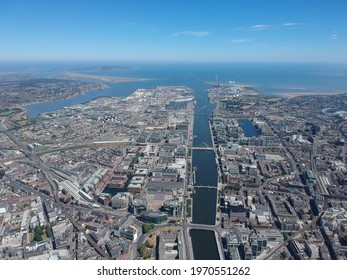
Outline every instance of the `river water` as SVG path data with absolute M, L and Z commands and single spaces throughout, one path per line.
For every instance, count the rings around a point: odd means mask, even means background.
M 168 78 L 155 78 L 145 81 L 128 83 L 108 84 L 110 88 L 103 90 L 97 90 L 89 92 L 79 96 L 62 100 L 37 104 L 26 106 L 28 118 L 35 118 L 41 113 L 60 109 L 66 106 L 71 106 L 87 102 L 96 98 L 111 96 L 127 96 L 139 88 L 150 88 L 162 85 L 184 85 L 192 88 L 195 92 L 196 104 L 193 133 L 196 137 L 193 142 L 193 146 L 200 147 L 212 146 L 212 141 L 209 126 L 209 119 L 215 107 L 209 100 L 207 93 L 208 84 L 195 76 L 188 73 L 185 75 L 178 73 Z M 211 186 L 215 189 L 207 188 L 197 188 L 193 196 L 193 223 L 213 225 L 215 223 L 216 209 L 217 185 L 218 176 L 215 161 L 215 154 L 211 151 L 201 151 L 197 150 L 193 152 L 193 166 L 197 168 L 196 175 L 196 185 L 201 186 Z M 194 255 L 194 259 L 219 259 L 214 233 L 212 231 L 200 230 L 195 230 L 191 232 Z M 200 247 L 205 247 L 206 250 L 200 251 Z
M 213 231 L 200 230 L 192 229 L 191 231 L 190 229 L 190 234 L 194 251 L 194 258 L 197 260 L 217 260 L 220 258 L 219 257 L 215 236 Z
M 64 107 L 83 103 L 104 96 L 127 96 L 139 88 L 150 88 L 162 85 L 173 86 L 186 85 L 194 90 L 197 103 L 194 121 L 194 133 L 197 137 L 192 144 L 196 147 L 212 146 L 210 133 L 208 124 L 209 118 L 214 108 L 214 104 L 210 103 L 207 97 L 207 91 L 208 85 L 203 81 L 214 81 L 217 74 L 220 81 L 234 80 L 239 83 L 253 86 L 260 92 L 266 95 L 275 95 L 285 92 L 292 92 L 297 93 L 310 91 L 321 92 L 346 92 L 347 86 L 346 72 L 347 65 L 293 64 L 195 64 L 169 64 L 159 63 L 154 65 L 134 65 L 136 71 L 124 72 L 105 72 L 87 73 L 91 75 L 120 76 L 139 78 L 147 78 L 147 81 L 127 83 L 109 84 L 110 89 L 92 91 L 79 96 L 63 100 L 31 105 L 26 107 L 29 118 L 36 118 L 40 113 L 60 109 Z M 197 188 L 193 197 L 193 223 L 210 224 L 215 223 L 217 189 Z M 193 166 L 197 167 L 196 176 L 196 184 L 200 186 L 217 186 L 218 177 L 213 152 L 205 151 L 193 151 Z M 195 259 L 218 259 L 215 237 L 213 231 L 191 230 L 191 234 Z M 34 65 L 30 64 L 26 65 L 9 64 L 0 66 L 0 72 L 11 72 L 15 71 L 24 72 L 33 71 L 40 72 L 43 76 L 54 77 L 54 71 L 66 71 L 78 65 Z M 244 123 L 243 128 L 245 135 L 257 136 L 257 130 L 254 131 L 249 123 Z
M 193 207 L 192 222 L 198 224 L 214 225 L 216 217 L 216 209 L 217 189 L 218 175 L 216 166 L 215 153 L 212 151 L 194 150 L 192 155 L 193 159 L 192 165 L 195 169 L 195 185 L 193 197 Z M 201 82 L 194 85 L 193 89 L 195 93 L 196 101 L 194 124 L 193 133 L 195 136 L 193 143 L 193 147 L 212 147 L 212 142 L 209 125 L 209 119 L 215 107 L 208 99 L 207 90 L 208 84 Z M 214 231 L 198 230 L 194 229 L 189 232 L 192 240 L 194 259 L 199 260 L 218 260 L 219 256 Z

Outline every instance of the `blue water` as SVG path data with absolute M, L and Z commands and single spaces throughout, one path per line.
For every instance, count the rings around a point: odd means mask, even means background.
M 238 119 L 239 126 L 241 127 L 243 131 L 245 136 L 248 137 L 253 137 L 253 136 L 257 137 L 261 134 L 260 133 L 253 124 L 250 120 L 244 119 Z
M 105 65 L 118 65 L 134 67 L 135 71 L 125 71 L 81 72 L 90 75 L 134 77 L 150 79 L 146 81 L 127 83 L 108 83 L 110 89 L 92 91 L 83 95 L 64 100 L 26 106 L 29 112 L 28 117 L 32 118 L 43 112 L 59 109 L 66 106 L 80 104 L 102 96 L 126 96 L 139 88 L 151 88 L 160 85 L 186 85 L 194 90 L 197 103 L 194 127 L 194 133 L 198 136 L 194 141 L 194 146 L 212 146 L 208 125 L 208 119 L 215 106 L 209 102 L 206 91 L 208 87 L 206 81 L 215 81 L 217 76 L 219 82 L 233 81 L 255 87 L 259 92 L 265 95 L 274 95 L 286 92 L 295 92 L 299 93 L 308 91 L 337 93 L 338 92 L 347 92 L 347 65 L 319 64 L 232 64 L 167 64 L 163 63 L 149 64 L 100 62 L 86 63 L 79 62 L 73 63 L 69 62 L 55 63 L 0 63 L 0 72 L 32 72 L 41 77 L 53 77 L 58 72 L 76 68 Z M 214 224 L 215 214 L 217 189 L 207 189 L 203 188 L 196 190 L 193 203 L 193 218 L 195 223 Z M 212 153 L 195 151 L 193 157 L 193 165 L 198 165 L 197 178 L 197 184 L 215 186 L 218 178 Z M 193 240 L 194 254 L 195 259 L 218 259 L 213 231 L 190 231 Z
M 107 97 L 120 96 L 118 97 L 126 96 L 133 92 L 138 88 L 147 87 L 149 88 L 157 85 L 157 83 L 153 83 L 153 81 L 141 81 L 141 82 L 110 84 L 112 83 L 106 83 L 110 88 L 102 90 L 96 90 L 88 92 L 84 94 L 67 99 L 49 102 L 40 103 L 29 105 L 25 107 L 28 111 L 27 118 L 33 118 L 37 117 L 40 113 L 57 110 L 62 108 L 66 106 L 70 106 L 88 102 L 94 99 L 102 97 Z
M 201 230 L 191 229 L 189 232 L 192 240 L 192 244 L 194 253 L 194 260 L 220 260 L 217 246 L 214 232 L 212 231 Z
M 50 63 L 28 62 L 24 63 L 18 62 L 0 62 L 0 73 L 19 72 L 31 72 L 41 77 L 53 77 L 60 71 L 79 72 L 71 69 L 94 66 L 107 65 L 117 65 L 134 67 L 134 71 L 113 71 L 91 72 L 81 72 L 89 75 L 112 76 L 146 78 L 150 80 L 130 83 L 108 83 L 109 89 L 90 92 L 83 95 L 65 100 L 27 106 L 29 117 L 36 117 L 39 113 L 89 101 L 100 96 L 127 96 L 138 88 L 148 88 L 160 85 L 187 85 L 200 91 L 209 88 L 205 81 L 215 81 L 217 76 L 219 82 L 235 81 L 240 84 L 246 84 L 254 87 L 261 93 L 265 95 L 274 95 L 287 92 L 319 92 L 338 93 L 347 92 L 347 65 L 339 64 L 288 64 L 273 63 L 269 64 L 261 63 L 220 63 L 212 64 L 154 63 L 150 64 L 109 62 L 54 62 Z M 208 105 L 207 101 L 196 96 L 198 102 L 204 102 Z M 211 108 L 207 108 L 208 114 Z

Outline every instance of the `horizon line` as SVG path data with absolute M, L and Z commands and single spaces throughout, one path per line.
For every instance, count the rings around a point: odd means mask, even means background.
M 324 60 L 320 61 L 302 60 L 218 60 L 220 59 L 212 60 L 161 60 L 139 59 L 118 59 L 114 58 L 110 59 L 102 58 L 104 59 L 49 59 L 34 59 L 30 58 L 26 59 L 6 59 L 0 58 L 0 62 L 7 63 L 70 63 L 102 63 L 106 62 L 111 63 L 160 63 L 185 64 L 190 63 L 188 64 L 214 63 L 218 64 L 241 63 L 250 63 L 254 64 L 261 63 L 267 63 L 276 64 L 280 63 L 291 64 L 347 64 L 347 61 L 328 61 Z

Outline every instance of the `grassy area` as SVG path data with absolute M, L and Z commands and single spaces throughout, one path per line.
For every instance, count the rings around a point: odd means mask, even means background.
M 278 98 L 277 97 L 273 98 L 267 99 L 268 102 L 277 102 L 282 100 L 282 98 Z
M 187 176 L 189 179 L 189 177 L 191 173 L 191 163 L 188 159 L 187 164 Z
M 150 234 L 150 235 L 143 244 L 141 244 L 138 250 L 138 251 L 142 258 L 146 259 L 147 260 L 153 260 L 155 259 L 155 255 L 157 243 L 157 238 L 161 232 L 165 231 L 172 232 L 176 232 L 180 231 L 180 228 L 165 227 L 163 228 L 158 228 L 156 232 L 154 234 Z
M 154 248 L 156 245 L 156 235 L 151 235 L 146 241 L 145 246 L 146 244 L 146 247 Z
M 155 228 L 155 225 L 153 224 L 149 224 L 145 223 L 144 225 L 143 223 L 142 230 L 144 234 L 150 231 Z
M 31 122 L 27 120 L 21 120 L 17 122 L 16 123 L 20 126 L 24 126 L 29 124 Z
M 33 242 L 34 236 L 34 232 L 33 231 L 29 233 L 29 243 Z
M 239 191 L 241 188 L 241 186 L 237 185 L 232 185 L 234 186 L 228 185 L 230 186 L 225 186 L 225 189 L 228 190 L 232 190 Z
M 187 210 L 186 208 L 187 212 L 187 216 L 190 217 L 191 217 L 192 204 L 192 200 L 191 199 L 187 199 L 187 205 L 186 203 Z
M 27 112 L 25 109 L 20 108 L 16 108 L 10 109 L 7 108 L 5 109 L 0 110 L 0 120 L 5 120 L 5 123 L 8 129 L 18 129 L 18 128 L 32 124 L 32 121 L 29 119 L 25 119 L 25 116 Z
M 17 111 L 18 113 L 18 109 L 6 109 L 8 108 L 0 110 L 0 117 L 7 117 L 12 115 L 16 113 Z
M 16 122 L 22 120 L 23 120 L 24 115 L 28 112 L 24 111 L 20 111 L 22 112 L 19 112 L 11 116 L 10 119 L 11 121 Z

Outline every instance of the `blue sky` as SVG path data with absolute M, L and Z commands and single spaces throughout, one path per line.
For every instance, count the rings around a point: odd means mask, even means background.
M 172 0 L 76 1 L 70 0 L 48 1 L 33 1 L 0 0 L 0 60 L 107 60 L 130 61 L 178 61 L 227 62 L 231 61 L 260 62 L 347 62 L 347 0 L 293 0 L 289 1 L 269 0 L 257 1 L 243 0 L 207 1 Z

